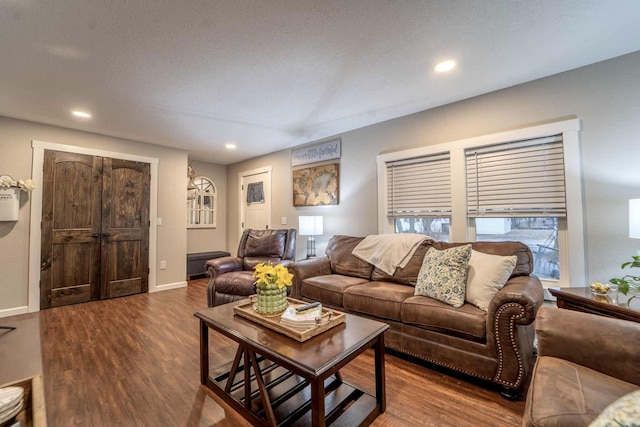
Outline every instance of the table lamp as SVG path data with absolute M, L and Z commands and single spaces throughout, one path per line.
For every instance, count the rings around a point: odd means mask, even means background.
M 314 236 L 323 234 L 323 216 L 299 216 L 299 234 L 302 236 L 309 236 L 307 240 L 307 258 L 312 258 L 316 256 L 315 249 L 315 238 Z

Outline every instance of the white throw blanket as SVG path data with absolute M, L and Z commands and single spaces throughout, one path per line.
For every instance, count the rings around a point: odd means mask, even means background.
M 387 234 L 371 235 L 366 237 L 356 246 L 352 252 L 353 255 L 379 268 L 389 275 L 393 275 L 397 267 L 404 268 L 420 244 L 424 240 L 433 238 L 420 234 L 399 233 L 395 234 Z

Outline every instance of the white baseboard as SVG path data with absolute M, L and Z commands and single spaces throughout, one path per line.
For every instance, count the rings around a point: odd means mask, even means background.
M 8 317 L 16 315 L 25 314 L 29 312 L 28 310 L 28 306 L 21 306 L 23 307 L 18 307 L 7 309 L 0 310 L 0 318 Z
M 187 282 L 185 281 L 180 281 L 182 282 L 178 282 L 160 285 L 156 285 L 155 289 L 149 289 L 149 293 L 163 291 L 173 289 L 182 288 L 187 286 Z

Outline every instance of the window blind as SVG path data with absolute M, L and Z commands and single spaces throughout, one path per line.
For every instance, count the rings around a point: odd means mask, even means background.
M 424 156 L 396 161 L 387 163 L 388 199 L 388 217 L 448 217 L 451 213 L 451 179 L 450 156 L 448 152 L 439 154 Z
M 467 197 L 468 216 L 473 217 L 481 216 L 496 217 L 566 217 L 566 209 L 563 148 L 562 134 L 547 137 L 517 141 L 482 147 L 466 149 Z

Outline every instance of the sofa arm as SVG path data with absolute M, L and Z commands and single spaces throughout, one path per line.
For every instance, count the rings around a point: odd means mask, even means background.
M 225 273 L 233 271 L 238 271 L 243 270 L 243 259 L 239 257 L 222 257 L 207 261 L 206 268 L 212 281 L 218 276 Z
M 551 356 L 566 360 L 640 386 L 640 323 L 569 310 L 549 307 L 542 307 L 538 313 L 536 323 L 536 330 L 538 337 L 539 356 Z
M 518 324 L 530 324 L 535 320 L 537 311 L 542 305 L 544 301 L 544 293 L 542 285 L 539 279 L 534 276 L 520 276 L 509 279 L 506 283 L 504 287 L 500 289 L 494 297 L 489 305 L 488 312 L 488 322 L 491 315 L 495 315 L 499 308 L 507 304 L 516 304 L 522 307 L 523 312 L 513 320 Z
M 487 315 L 487 345 L 493 347 L 498 361 L 498 366 L 493 381 L 502 384 L 509 389 L 518 390 L 523 383 L 534 362 L 534 329 L 533 324 L 538 309 L 544 302 L 543 286 L 536 276 L 519 276 L 508 280 L 504 287 L 495 295 L 489 305 Z
M 331 266 L 328 257 L 322 257 L 320 258 L 314 258 L 297 261 L 289 266 L 289 271 L 294 275 L 293 284 L 291 295 L 294 298 L 301 298 L 301 285 L 303 280 L 307 278 L 312 277 L 331 274 Z

